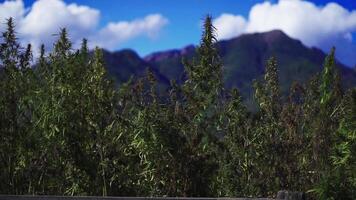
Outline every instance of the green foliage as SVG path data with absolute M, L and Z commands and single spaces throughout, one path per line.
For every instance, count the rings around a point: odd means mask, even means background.
M 215 29 L 212 24 L 212 18 L 207 16 L 201 41 L 193 61 L 184 63 L 187 79 L 183 82 L 172 80 L 169 90 L 161 91 L 155 72 L 148 70 L 145 77 L 133 78 L 118 88 L 108 76 L 103 51 L 97 48 L 90 53 L 86 38 L 78 50 L 73 50 L 66 29 L 61 30 L 52 52 L 47 53 L 42 44 L 39 57 L 33 67 L 31 44 L 24 49 L 17 43 L 14 23 L 11 18 L 7 21 L 8 29 L 2 34 L 3 42 L 0 47 L 0 193 L 5 194 L 88 195 L 117 196 L 208 196 L 215 197 L 258 196 L 273 197 L 279 189 L 309 191 L 312 199 L 355 199 L 356 195 L 356 123 L 356 94 L 355 87 L 344 93 L 339 75 L 335 67 L 334 48 L 326 59 L 322 74 L 316 75 L 307 84 L 293 83 L 288 95 L 284 95 L 279 83 L 281 78 L 277 58 L 273 57 L 267 61 L 264 77 L 254 82 L 255 100 L 259 108 L 254 112 L 249 112 L 238 89 L 225 90 L 223 86 L 223 66 L 216 47 Z
M 313 190 L 317 195 L 319 199 L 356 199 L 356 169 L 355 171 L 356 161 L 355 155 L 356 149 L 356 90 L 352 88 L 346 95 L 343 101 L 342 105 L 344 118 L 340 121 L 339 126 L 337 130 L 335 140 L 331 150 L 332 152 L 330 159 L 331 159 L 331 169 L 333 173 L 329 173 L 322 177 L 320 183 Z

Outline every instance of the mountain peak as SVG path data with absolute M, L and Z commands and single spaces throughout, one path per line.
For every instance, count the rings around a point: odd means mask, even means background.
M 280 30 L 271 30 L 273 31 L 264 32 L 246 33 L 236 37 L 229 40 L 224 40 L 228 42 L 231 40 L 238 40 L 253 39 L 257 39 L 257 38 L 264 42 L 268 44 L 273 44 L 274 42 L 290 40 L 295 40 L 295 39 L 292 38 L 287 35 L 287 34 Z M 299 40 L 296 40 L 297 41 L 299 42 Z
M 326 54 L 319 49 L 307 47 L 300 41 L 290 37 L 280 30 L 273 30 L 268 32 L 243 34 L 243 35 L 228 40 L 218 41 L 216 45 L 222 61 L 224 65 L 224 83 L 226 88 L 238 87 L 245 98 L 252 99 L 253 89 L 251 86 L 254 79 L 258 79 L 262 76 L 265 69 L 266 62 L 272 55 L 278 59 L 281 88 L 282 93 L 288 92 L 289 88 L 294 81 L 304 83 L 310 79 L 313 75 L 322 71 L 324 59 Z M 185 76 L 182 59 L 191 60 L 196 53 L 196 47 L 191 44 L 181 49 L 175 49 L 157 52 L 150 54 L 141 59 L 136 53 L 131 50 L 124 50 L 106 55 L 105 59 L 108 65 L 108 69 L 109 73 L 115 76 L 118 81 L 125 82 L 132 75 L 138 77 L 144 74 L 147 66 L 157 73 L 160 80 L 169 87 L 169 80 L 175 79 L 181 84 Z M 337 65 L 343 78 L 343 84 L 348 87 L 356 85 L 356 72 L 338 62 Z
M 144 60 L 147 62 L 154 62 L 158 60 L 173 58 L 188 55 L 195 51 L 195 46 L 193 45 L 188 45 L 181 49 L 173 49 L 165 51 L 156 52 L 148 55 L 144 57 Z
M 282 31 L 280 30 L 272 30 L 272 31 L 261 33 L 260 33 L 261 35 L 267 43 L 273 43 L 275 41 L 282 39 L 292 39 L 289 36 Z

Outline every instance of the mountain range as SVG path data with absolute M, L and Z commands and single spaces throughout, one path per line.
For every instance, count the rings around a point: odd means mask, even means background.
M 282 92 L 287 92 L 293 81 L 305 82 L 317 73 L 322 71 L 323 67 L 324 59 L 327 55 L 321 50 L 315 47 L 310 48 L 304 45 L 298 40 L 291 38 L 281 31 L 275 30 L 270 32 L 246 34 L 228 40 L 220 41 L 216 43 L 218 51 L 224 65 L 223 71 L 224 77 L 224 83 L 226 88 L 238 87 L 246 100 L 252 99 L 252 80 L 261 78 L 264 72 L 265 66 L 267 61 L 271 56 L 275 56 L 278 62 L 280 81 Z M 143 76 L 148 68 L 152 70 L 158 78 L 160 85 L 169 87 L 169 80 L 174 79 L 180 84 L 184 79 L 184 67 L 182 63 L 183 58 L 189 60 L 196 54 L 196 46 L 190 45 L 181 49 L 177 49 L 158 52 L 153 53 L 142 58 L 135 51 L 128 49 L 112 52 L 104 51 L 104 58 L 106 62 L 108 73 L 119 83 L 128 81 L 130 77 L 138 77 Z M 356 70 L 337 62 L 337 66 L 342 77 L 342 82 L 345 87 L 352 87 L 356 86 Z

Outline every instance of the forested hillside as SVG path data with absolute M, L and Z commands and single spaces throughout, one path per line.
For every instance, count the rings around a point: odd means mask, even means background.
M 2 35 L 0 51 L 0 194 L 84 195 L 123 196 L 263 197 L 272 197 L 281 189 L 307 192 L 310 199 L 356 199 L 356 87 L 345 90 L 342 86 L 342 77 L 334 57 L 335 49 L 331 49 L 330 53 L 325 59 L 321 72 L 302 82 L 292 82 L 288 94 L 283 94 L 280 82 L 286 78 L 280 71 L 279 62 L 286 62 L 281 57 L 259 58 L 265 65 L 262 76 L 252 82 L 254 101 L 258 107 L 256 112 L 249 112 L 238 88 L 225 87 L 226 75 L 223 71 L 224 65 L 219 53 L 224 54 L 224 50 L 217 47 L 212 20 L 209 16 L 205 19 L 201 41 L 192 60 L 184 62 L 184 81 L 171 80 L 167 91 L 159 89 L 160 77 L 163 73 L 160 68 L 150 68 L 132 80 L 122 74 L 131 72 L 116 70 L 116 76 L 128 79 L 117 87 L 106 71 L 105 54 L 99 47 L 91 54 L 84 38 L 80 50 L 73 49 L 66 29 L 62 29 L 52 52 L 45 52 L 43 45 L 39 58 L 33 61 L 31 45 L 22 49 L 16 39 L 14 23 L 11 17 L 7 22 L 7 29 Z M 128 50 L 121 56 L 128 61 L 123 64 L 141 65 L 128 58 L 138 56 Z M 235 76 L 234 80 L 238 86 L 239 79 Z M 115 60 L 106 60 L 115 65 Z M 236 71 L 243 74 L 243 68 Z
M 279 66 L 280 87 L 283 94 L 287 95 L 290 87 L 295 80 L 303 84 L 308 81 L 317 73 L 321 73 L 324 60 L 327 55 L 318 48 L 308 48 L 299 41 L 291 38 L 281 31 L 277 30 L 268 32 L 249 34 L 245 34 L 232 39 L 216 42 L 216 48 L 223 64 L 223 73 L 224 87 L 228 89 L 238 88 L 243 98 L 244 102 L 251 108 L 251 106 L 255 107 L 253 97 L 254 90 L 252 86 L 253 80 L 261 78 L 265 70 L 266 61 L 273 56 L 277 59 Z M 163 88 L 168 88 L 170 83 L 166 80 L 175 79 L 179 83 L 183 83 L 186 79 L 182 60 L 190 61 L 196 54 L 196 49 L 193 45 L 189 45 L 181 49 L 178 49 L 156 52 L 141 58 L 132 50 L 122 50 L 111 52 L 105 51 L 104 56 L 108 72 L 114 79 L 118 83 L 126 82 L 131 76 L 141 76 L 145 72 L 146 68 L 150 68 L 158 77 L 159 85 Z M 348 67 L 337 61 L 336 65 L 341 75 L 343 87 L 347 89 L 356 86 L 356 70 Z

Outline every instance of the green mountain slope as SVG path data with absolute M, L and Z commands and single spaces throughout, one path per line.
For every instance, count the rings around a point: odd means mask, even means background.
M 248 100 L 252 98 L 252 81 L 261 77 L 263 73 L 265 64 L 268 58 L 275 55 L 279 64 L 279 71 L 281 87 L 283 92 L 287 92 L 293 81 L 305 82 L 317 73 L 321 71 L 326 54 L 317 48 L 309 48 L 305 46 L 298 40 L 293 39 L 289 37 L 281 31 L 277 30 L 263 33 L 247 34 L 228 40 L 218 42 L 217 46 L 224 65 L 224 83 L 227 88 L 238 87 L 241 91 L 244 97 Z M 147 67 L 151 68 L 158 76 L 162 84 L 168 84 L 168 79 L 175 79 L 181 82 L 184 80 L 184 68 L 182 62 L 183 57 L 188 60 L 194 56 L 195 52 L 195 47 L 191 45 L 182 49 L 163 51 L 150 54 L 144 58 L 140 58 L 137 54 L 129 50 L 125 50 L 112 53 L 106 52 L 105 56 L 108 66 L 108 72 L 118 80 L 122 81 L 126 81 L 131 75 L 138 76 L 142 75 Z M 356 71 L 340 63 L 338 63 L 344 86 L 348 87 L 356 85 Z

